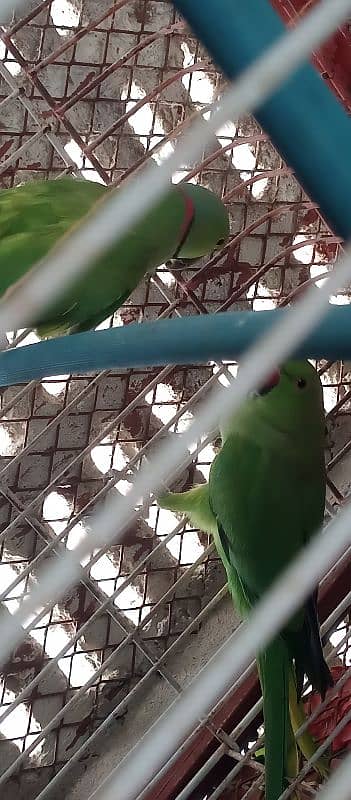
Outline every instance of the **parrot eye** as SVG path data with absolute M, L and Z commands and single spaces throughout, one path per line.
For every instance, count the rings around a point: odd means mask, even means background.
M 302 378 L 299 378 L 297 381 L 297 385 L 299 389 L 301 389 L 305 388 L 306 384 L 306 380 Z
M 225 240 L 226 239 L 222 238 L 218 240 L 216 247 L 218 247 L 224 244 Z

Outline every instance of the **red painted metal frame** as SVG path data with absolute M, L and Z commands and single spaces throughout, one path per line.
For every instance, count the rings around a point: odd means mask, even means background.
M 313 56 L 313 62 L 323 77 L 348 111 L 351 111 L 351 27 L 345 23 Z M 173 800 L 182 789 L 198 771 L 218 745 L 218 740 L 204 727 L 192 739 L 188 749 L 179 758 L 145 800 Z M 260 692 L 257 675 L 253 672 L 245 683 L 235 690 L 213 717 L 212 725 L 215 730 L 221 728 L 229 733 L 240 721 L 258 699 Z M 327 580 L 321 585 L 319 603 L 320 620 L 324 621 L 349 591 L 351 580 L 351 561 L 347 559 L 333 571 Z M 269 0 L 287 25 L 292 25 L 315 4 L 317 0 Z M 205 781 L 201 787 L 205 792 Z
M 177 795 L 198 771 L 218 746 L 218 741 L 207 728 L 202 728 L 192 739 L 188 749 L 169 770 L 144 800 L 174 800 Z M 228 733 L 235 727 L 254 704 L 260 696 L 260 690 L 256 672 L 253 672 L 250 676 L 239 688 L 234 691 L 213 717 L 211 723 L 214 730 L 221 728 Z M 321 585 L 319 596 L 319 615 L 322 623 L 331 613 L 334 609 L 346 596 L 350 590 L 351 578 L 351 563 L 349 557 L 345 557 L 333 570 Z M 200 788 L 205 792 L 205 781 Z
M 325 80 L 344 105 L 348 111 L 351 111 L 351 26 L 347 22 L 342 28 L 338 29 L 335 33 L 313 56 L 313 62 Z M 305 13 L 316 4 L 316 0 L 270 0 L 272 5 L 288 25 L 292 25 Z

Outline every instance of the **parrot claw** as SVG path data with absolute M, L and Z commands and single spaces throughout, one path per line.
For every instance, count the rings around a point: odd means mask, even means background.
M 236 761 L 238 754 L 240 755 L 240 749 L 235 740 L 231 736 L 221 729 L 216 729 L 215 734 L 216 738 L 226 747 L 226 754 L 235 758 Z

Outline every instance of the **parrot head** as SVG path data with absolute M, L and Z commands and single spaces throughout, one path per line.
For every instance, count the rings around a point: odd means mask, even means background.
M 288 434 L 297 432 L 298 428 L 308 430 L 317 428 L 324 431 L 324 414 L 322 386 L 317 372 L 309 362 L 304 360 L 292 360 L 287 362 L 267 380 L 262 388 L 257 393 L 255 400 L 259 403 L 266 418 L 270 418 L 271 422 L 280 430 Z M 320 414 L 315 412 L 319 408 Z
M 222 247 L 229 235 L 229 217 L 227 209 L 219 198 L 212 192 L 202 186 L 183 182 L 180 186 L 182 192 L 192 204 L 193 213 L 187 234 L 176 255 L 177 258 L 192 259 L 200 257 Z
M 253 393 L 259 396 L 263 396 L 271 391 L 274 387 L 278 385 L 281 377 L 281 373 L 279 369 L 275 369 L 269 376 L 260 387 Z
M 325 427 L 322 386 L 318 375 L 313 366 L 307 360 L 292 360 L 287 362 L 279 369 L 274 370 L 256 391 L 249 394 L 246 403 L 228 419 L 220 421 L 219 425 L 221 437 L 223 444 L 233 431 L 241 429 L 243 424 L 247 424 L 251 428 L 255 416 L 266 421 L 271 428 L 275 429 L 288 436 L 306 438 L 311 432 L 324 441 Z

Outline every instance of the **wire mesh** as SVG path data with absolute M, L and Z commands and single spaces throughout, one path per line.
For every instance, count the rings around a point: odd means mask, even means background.
M 138 521 L 127 532 L 122 543 L 95 554 L 82 582 L 48 613 L 44 612 L 3 669 L 0 715 L 0 785 L 4 796 L 42 797 L 61 768 L 66 774 L 65 796 L 70 797 L 72 779 L 94 770 L 96 758 L 111 735 L 119 758 L 178 693 L 210 652 L 215 652 L 236 622 L 225 599 L 223 570 L 208 538 L 154 505 L 142 508 Z M 9 188 L 21 182 L 71 173 L 105 183 L 121 184 L 150 157 L 158 163 L 172 150 L 175 137 L 224 90 L 223 78 L 168 2 L 139 0 L 100 4 L 93 0 L 48 0 L 28 3 L 21 19 L 14 15 L 9 28 L 3 29 L 0 71 L 0 186 Z M 0 430 L 1 480 L 1 597 L 3 617 L 13 613 L 36 583 L 39 569 L 61 548 L 72 547 L 89 527 L 90 514 L 109 492 L 125 493 L 144 456 L 149 456 L 168 428 L 175 437 L 188 423 L 211 384 L 235 374 L 236 364 L 208 364 L 190 368 L 116 372 L 48 378 L 20 389 L 11 387 L 3 391 Z M 144 282 L 106 325 L 118 325 L 166 316 L 238 309 L 263 309 L 286 303 L 313 281 L 320 282 L 333 266 L 341 246 L 255 121 L 247 116 L 220 129 L 198 163 L 184 163 L 174 180 L 198 180 L 224 198 L 231 215 L 231 240 L 220 254 L 177 270 L 169 263 Z M 351 394 L 349 365 L 320 362 L 328 418 L 329 510 L 340 506 L 349 491 L 348 464 L 350 449 L 349 403 Z M 178 489 L 206 480 L 216 446 L 209 439 L 197 454 L 189 453 L 189 465 L 176 480 Z M 224 797 L 232 758 L 223 757 L 190 797 Z M 206 732 L 228 753 L 227 730 L 216 730 L 209 719 Z M 240 730 L 239 749 L 246 753 L 256 717 Z M 250 784 L 263 775 L 252 761 L 239 761 Z M 13 331 L 9 341 L 35 342 L 34 332 Z M 333 297 L 334 303 L 350 303 L 347 290 Z M 102 725 L 105 738 L 96 735 Z

